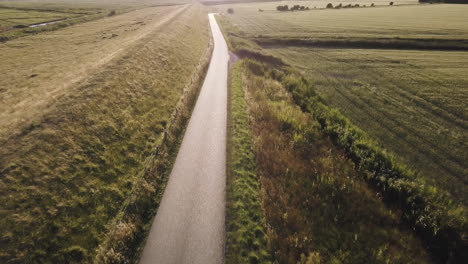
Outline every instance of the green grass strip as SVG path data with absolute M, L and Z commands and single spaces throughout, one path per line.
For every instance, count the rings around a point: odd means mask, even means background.
M 249 121 L 248 108 L 243 89 L 242 80 L 242 63 L 236 63 L 231 71 L 229 110 L 230 114 L 229 119 L 228 156 L 227 183 L 227 209 L 226 226 L 227 230 L 226 247 L 226 264 L 249 263 L 270 263 L 267 249 L 267 241 L 263 223 L 264 223 L 260 198 L 260 183 L 258 175 L 256 173 L 256 164 L 254 152 L 252 148 L 253 144 Z

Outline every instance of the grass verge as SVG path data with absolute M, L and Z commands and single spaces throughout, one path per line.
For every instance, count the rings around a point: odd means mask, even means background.
M 250 121 L 242 81 L 242 67 L 241 63 L 237 63 L 232 66 L 230 77 L 229 122 L 228 129 L 229 133 L 228 138 L 227 205 L 226 228 L 227 232 L 226 243 L 226 253 L 225 260 L 227 264 L 248 263 L 270 263 L 264 225 L 265 223 L 261 206 L 260 195 L 261 189 L 258 175 L 256 171 L 256 165 L 255 156 L 253 149 L 252 135 L 250 131 Z

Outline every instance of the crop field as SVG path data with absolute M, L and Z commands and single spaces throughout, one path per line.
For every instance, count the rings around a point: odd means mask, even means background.
M 268 53 L 278 57 L 303 72 L 316 86 L 328 103 L 340 109 L 350 119 L 379 142 L 385 148 L 393 152 L 407 164 L 442 189 L 451 193 L 454 199 L 463 204 L 467 203 L 467 146 L 466 142 L 468 85 L 467 71 L 468 51 L 444 51 L 443 49 L 466 47 L 468 40 L 468 30 L 464 13 L 468 12 L 468 5 L 439 5 L 407 6 L 290 12 L 259 12 L 247 3 L 236 8 L 233 15 L 226 16 L 236 30 L 246 37 L 255 41 Z M 406 41 L 413 41 L 418 45 L 405 50 Z M 432 21 L 444 21 L 444 23 L 432 23 Z
M 452 193 L 457 200 L 464 203 L 468 202 L 467 181 L 467 126 L 468 76 L 464 73 L 468 72 L 468 52 L 371 50 L 351 49 L 341 49 L 279 48 L 271 51 L 305 72 L 306 76 L 314 81 L 317 88 L 326 98 L 329 103 L 336 106 L 357 125 L 380 142 L 383 147 L 395 153 L 413 168 L 431 179 L 433 183 Z
M 92 262 L 112 223 L 122 209 L 122 205 L 146 166 L 150 161 L 167 165 L 171 162 L 165 153 L 155 157 L 151 155 L 164 139 L 167 128 L 173 124 L 173 116 L 180 99 L 194 83 L 201 70 L 200 63 L 206 60 L 209 40 L 208 21 L 205 8 L 197 3 L 188 5 L 147 6 L 100 19 L 34 35 L 14 39 L 0 44 L 0 67 L 2 74 L 0 81 L 0 146 L 0 263 L 87 263 Z M 143 236 L 141 218 L 127 222 L 133 233 L 124 233 L 133 238 Z M 160 181 L 145 185 L 146 196 L 160 190 L 163 175 L 158 175 Z M 154 203 L 140 209 L 146 212 L 155 212 Z M 118 257 L 105 255 L 108 260 Z M 155 5 L 163 1 L 152 1 Z M 87 7 L 86 0 L 81 6 Z
M 283 1 L 279 0 L 275 1 L 262 0 L 264 1 L 240 0 L 225 0 L 226 4 L 222 4 L 223 0 L 203 0 L 201 1 L 209 5 L 218 5 L 222 8 L 230 7 L 240 11 L 245 11 L 252 10 L 257 11 L 260 9 L 265 12 L 269 12 L 276 11 L 276 6 L 281 5 L 289 5 L 287 6 L 299 5 L 307 7 L 310 9 L 315 9 L 325 8 L 328 3 L 332 3 L 334 6 L 339 4 L 346 5 L 350 4 L 354 5 L 356 4 L 365 5 L 370 7 L 373 2 L 375 6 L 388 6 L 391 1 L 383 0 L 366 0 L 362 1 L 358 0 L 350 0 L 340 1 L 334 0 L 330 1 L 324 0 L 317 0 L 313 1 L 309 0 L 298 0 Z M 395 6 L 396 5 L 418 4 L 418 0 L 396 0 L 398 1 L 393 1 Z
M 372 252 L 357 249 L 346 252 L 347 232 L 360 223 L 350 219 L 364 212 L 384 212 L 388 209 L 398 217 L 387 215 L 383 219 L 399 221 L 410 228 L 436 263 L 461 262 L 467 258 L 466 252 L 467 157 L 467 119 L 468 79 L 466 75 L 468 58 L 468 32 L 464 15 L 468 10 L 467 5 L 413 5 L 362 7 L 329 10 L 275 11 L 276 3 L 245 3 L 216 6 L 224 15 L 219 19 L 230 47 L 242 60 L 242 84 L 249 107 L 258 179 L 261 183 L 259 188 L 252 182 L 253 192 L 238 191 L 238 196 L 256 194 L 262 201 L 261 211 L 251 203 L 230 210 L 253 211 L 249 215 L 260 215 L 264 217 L 268 245 L 260 249 L 257 256 L 263 256 L 262 252 L 266 247 L 276 261 L 294 263 L 339 262 L 347 256 L 350 263 L 407 263 L 409 259 L 423 261 L 423 255 L 408 257 L 418 250 L 397 255 L 385 255 L 384 251 L 401 252 L 390 247 Z M 334 220 L 324 221 L 326 228 L 313 227 L 334 207 L 329 205 L 321 215 L 312 216 L 321 206 L 312 206 L 309 212 L 305 204 L 314 203 L 339 205 L 338 212 L 354 224 L 337 226 L 335 230 L 342 248 L 338 252 L 332 237 L 320 232 L 330 229 Z M 394 241 L 389 229 L 381 233 L 383 222 L 375 227 L 372 245 Z M 380 211 L 371 200 L 358 205 L 366 196 L 367 189 L 386 203 Z M 329 183 L 341 182 L 356 179 L 318 196 Z M 355 202 L 346 204 L 338 202 L 341 190 L 345 190 L 353 185 L 343 196 Z M 321 159 L 330 159 L 327 164 L 314 161 L 313 149 L 318 149 Z M 241 232 L 226 249 L 238 250 L 237 241 L 243 241 Z M 326 193 L 332 193 L 333 203 L 326 203 Z M 357 189 L 361 190 L 355 198 L 351 192 Z M 259 6 L 273 5 L 268 11 Z M 364 222 L 368 215 L 357 217 Z M 314 127 L 320 127 L 320 132 L 314 133 Z M 354 206 L 367 209 L 354 211 Z M 398 235 L 409 239 L 413 235 Z M 373 224 L 364 224 L 369 228 L 374 228 Z

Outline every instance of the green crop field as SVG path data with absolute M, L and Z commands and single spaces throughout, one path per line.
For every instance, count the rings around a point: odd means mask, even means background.
M 330 104 L 336 106 L 356 124 L 380 142 L 381 146 L 395 153 L 413 168 L 431 179 L 432 183 L 451 192 L 456 199 L 463 203 L 468 202 L 467 182 L 467 128 L 468 76 L 464 73 L 468 72 L 468 52 L 426 51 L 412 51 L 340 49 L 279 48 L 270 50 L 300 69 L 311 79 Z
M 277 2 L 261 3 L 226 5 L 218 6 L 219 11 L 224 11 L 231 6 L 235 11 L 234 15 L 229 16 L 230 21 L 241 31 L 247 35 L 253 37 L 305 38 L 309 37 L 314 38 L 407 38 L 416 39 L 420 38 L 435 39 L 459 39 L 466 40 L 468 36 L 468 30 L 465 15 L 468 9 L 467 5 L 423 5 L 370 7 L 333 10 L 326 9 L 289 12 L 279 12 L 275 10 Z M 258 12 L 258 5 L 269 5 L 269 9 L 262 12 Z M 300 5 L 306 5 L 307 1 L 299 1 Z M 342 2 L 336 1 L 330 1 L 336 4 Z M 443 23 L 436 23 L 432 21 L 443 21 Z M 356 1 L 352 3 L 367 3 Z M 326 3 L 329 1 L 322 1 L 319 3 Z
M 467 5 L 431 5 L 364 8 L 287 12 L 258 12 L 256 4 L 239 4 L 233 15 L 226 16 L 235 30 L 263 47 L 265 52 L 276 56 L 300 70 L 313 82 L 329 104 L 339 108 L 346 116 L 380 143 L 385 148 L 393 152 L 408 165 L 426 177 L 438 187 L 451 193 L 454 199 L 462 203 L 467 204 L 467 125 L 468 78 L 467 73 L 468 51 L 444 51 L 444 49 L 465 49 L 468 42 L 468 29 L 464 15 L 468 10 Z
M 195 96 L 209 56 L 209 36 L 207 10 L 199 4 L 193 3 L 185 5 L 143 6 L 88 22 L 17 38 L 0 43 L 0 128 L 0 263 L 93 263 L 113 263 L 138 257 L 138 248 L 145 236 L 145 227 L 151 220 L 168 172 L 160 167 L 170 168 L 171 160 L 186 119 Z M 126 204 L 139 203 L 139 211 L 125 212 Z M 112 6 L 108 0 L 106 7 L 122 10 L 118 4 Z M 151 173 L 151 180 L 144 172 L 150 172 L 157 166 L 158 173 Z M 80 8 L 95 7 L 83 1 Z M 125 239 L 124 248 L 116 248 Z M 160 150 L 159 155 L 153 155 L 156 148 Z M 120 227 L 129 227 L 123 234 Z

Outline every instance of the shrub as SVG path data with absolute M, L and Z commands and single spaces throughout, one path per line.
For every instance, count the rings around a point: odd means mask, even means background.
M 392 6 L 393 6 L 394 2 L 390 2 L 389 5 Z
M 295 5 L 290 8 L 291 11 L 298 10 L 306 10 L 306 7 L 304 6 L 299 5 Z
M 265 11 L 262 9 L 257 10 L 260 12 L 261 12 Z
M 112 16 L 116 15 L 116 11 L 115 10 L 111 10 L 108 15 L 108 16 Z
M 229 14 L 234 14 L 234 12 L 233 8 L 228 8 L 227 11 Z
M 371 7 L 375 7 L 375 4 L 373 3 L 372 2 Z
M 333 4 L 332 3 L 328 3 L 326 7 L 327 8 L 333 8 Z

